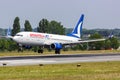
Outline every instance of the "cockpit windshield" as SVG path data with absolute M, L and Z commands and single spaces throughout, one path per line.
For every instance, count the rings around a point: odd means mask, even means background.
M 15 35 L 17 36 L 21 36 L 22 37 L 24 35 L 18 34 Z

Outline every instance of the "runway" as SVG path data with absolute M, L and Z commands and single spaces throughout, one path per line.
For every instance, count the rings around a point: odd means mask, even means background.
M 38 56 L 24 56 L 8 57 L 0 57 L 0 66 L 18 66 L 29 65 L 33 65 L 48 64 L 57 64 L 72 63 L 87 62 L 97 62 L 112 61 L 120 61 L 120 53 L 116 53 L 118 54 L 79 54 L 65 55 L 59 54 L 61 55 L 55 55 L 51 54 L 53 55 Z

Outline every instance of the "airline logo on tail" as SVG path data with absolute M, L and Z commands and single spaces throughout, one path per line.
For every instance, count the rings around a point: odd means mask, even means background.
M 84 15 L 82 14 L 76 26 L 73 30 L 72 33 L 71 33 L 66 36 L 76 37 L 77 38 L 81 38 L 82 31 L 82 27 L 83 23 Z

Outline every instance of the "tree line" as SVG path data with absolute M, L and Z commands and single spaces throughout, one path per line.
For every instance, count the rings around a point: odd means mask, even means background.
M 44 19 L 40 20 L 39 25 L 37 28 L 37 32 L 48 33 L 57 34 L 61 34 L 61 35 L 65 34 L 65 28 L 64 28 L 62 24 L 61 26 L 61 23 L 54 20 L 50 21 L 47 21 L 49 20 L 42 18 Z M 19 17 L 16 17 L 14 21 L 12 32 L 13 37 L 16 33 L 20 32 L 20 21 Z M 33 31 L 31 24 L 30 24 L 29 20 L 25 20 L 24 27 L 24 31 Z
M 112 49 L 110 48 L 116 49 L 118 48 L 120 43 L 119 44 L 119 40 L 115 37 L 110 37 L 112 38 L 108 38 L 104 41 L 96 42 L 87 43 L 79 44 L 75 46 L 71 46 L 70 49 L 75 50 L 95 50 L 108 49 Z M 39 25 L 36 29 L 37 29 L 37 32 L 48 33 L 54 34 L 58 34 L 62 35 L 65 34 L 65 28 L 61 23 L 54 20 L 50 21 L 47 21 L 49 20 L 43 18 L 43 19 L 40 20 Z M 8 39 L 0 39 L 0 51 L 13 51 L 18 49 L 18 46 L 15 42 Z M 14 20 L 12 32 L 12 36 L 13 36 L 17 33 L 20 32 L 21 28 L 20 25 L 20 21 L 19 17 L 16 17 Z M 31 24 L 30 24 L 29 20 L 25 20 L 24 27 L 24 31 L 33 31 Z M 96 32 L 95 33 L 91 35 L 88 39 L 97 39 L 102 38 L 104 37 L 100 34 Z M 30 50 L 36 50 L 37 47 L 34 47 Z M 68 50 L 68 48 L 64 48 L 63 50 Z

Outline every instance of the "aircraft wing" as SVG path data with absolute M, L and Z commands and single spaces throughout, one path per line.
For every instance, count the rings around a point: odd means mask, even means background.
M 0 36 L 0 38 L 10 39 L 14 38 L 11 36 Z
M 91 40 L 81 40 L 78 42 L 82 43 L 89 42 L 93 42 L 104 41 L 106 39 L 95 39 Z
M 95 39 L 91 40 L 81 40 L 74 42 L 63 43 L 63 45 L 76 44 L 85 43 L 89 42 L 87 43 L 92 42 L 96 42 L 101 41 L 105 41 L 107 39 Z
M 13 36 L 11 36 L 11 31 L 10 26 L 8 30 L 7 28 L 7 32 L 6 36 L 0 36 L 0 38 L 11 39 L 13 39 Z

